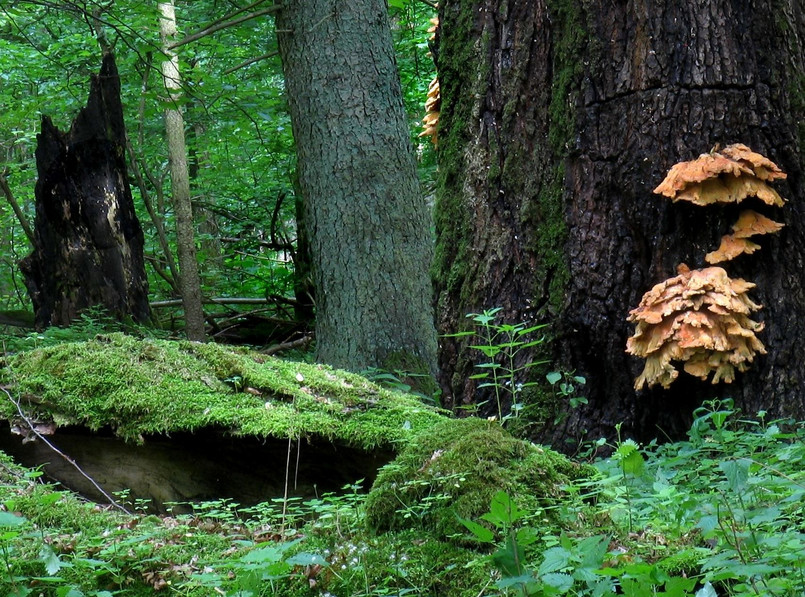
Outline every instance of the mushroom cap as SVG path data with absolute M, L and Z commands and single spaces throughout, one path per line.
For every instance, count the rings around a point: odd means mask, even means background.
M 776 222 L 765 216 L 753 210 L 743 210 L 739 215 L 738 219 L 732 227 L 733 235 L 737 238 L 748 238 L 752 236 L 773 233 L 777 232 L 784 227 L 784 224 Z
M 723 268 L 715 267 L 691 270 L 681 263 L 678 275 L 656 285 L 644 295 L 639 306 L 631 311 L 628 319 L 637 323 L 635 333 L 627 341 L 627 352 L 646 359 L 643 371 L 635 381 L 635 389 L 658 384 L 666 388 L 679 376 L 672 361 L 684 361 L 686 373 L 705 379 L 713 372 L 713 383 L 720 381 L 728 383 L 734 379 L 735 370 L 744 371 L 756 353 L 765 353 L 765 348 L 754 334 L 763 329 L 763 324 L 751 320 L 748 315 L 761 307 L 749 299 L 746 293 L 755 285 L 740 279 L 731 279 Z
M 765 182 L 756 178 L 750 174 L 743 174 L 739 176 L 730 176 L 713 178 L 700 182 L 691 183 L 672 197 L 673 202 L 684 200 L 702 206 L 710 205 L 716 203 L 739 203 L 749 197 L 756 197 L 768 205 L 781 207 L 786 202 L 777 192 Z
M 759 245 L 747 239 L 733 235 L 726 235 L 722 237 L 719 248 L 715 251 L 706 254 L 705 261 L 710 264 L 715 264 L 731 260 L 742 254 L 751 254 L 760 249 Z
M 737 176 L 744 174 L 752 174 L 751 168 L 717 153 L 703 154 L 695 160 L 677 163 L 671 169 L 661 184 L 655 188 L 653 192 L 673 198 L 682 190 L 692 183 L 698 183 L 715 178 L 721 174 L 728 173 Z
M 709 205 L 715 203 L 738 202 L 755 195 L 767 204 L 781 206 L 785 201 L 765 182 L 787 177 L 776 164 L 742 144 L 732 144 L 718 151 L 703 154 L 697 159 L 678 163 L 671 168 L 663 182 L 655 188 L 654 192 L 668 197 L 675 201 L 684 200 L 699 205 Z
M 720 150 L 721 154 L 740 163 L 745 164 L 752 168 L 756 177 L 762 180 L 768 180 L 785 179 L 787 176 L 776 164 L 764 156 L 751 150 L 749 147 L 743 144 L 738 143 L 729 145 Z

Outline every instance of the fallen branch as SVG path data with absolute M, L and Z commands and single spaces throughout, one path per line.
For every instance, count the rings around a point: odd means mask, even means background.
M 67 462 L 72 466 L 85 478 L 108 500 L 109 504 L 115 507 L 125 513 L 131 516 L 131 513 L 113 499 L 104 489 L 100 487 L 96 481 L 83 471 L 75 461 L 56 447 L 43 435 L 37 430 L 35 425 L 24 412 L 21 407 L 18 400 L 15 400 L 6 388 L 0 387 L 3 392 L 16 408 L 18 413 L 21 418 L 29 428 L 32 433 L 55 453 L 62 457 Z
M 261 354 L 272 355 L 285 350 L 304 347 L 312 341 L 313 337 L 311 335 L 307 335 L 299 339 L 275 345 L 260 351 Z
M 265 298 L 250 298 L 239 297 L 225 298 L 210 298 L 201 300 L 203 304 L 220 304 L 224 305 L 231 304 L 249 304 L 260 305 L 269 303 L 269 300 Z M 167 300 L 150 302 L 151 308 L 174 307 L 182 305 L 182 299 L 169 299 Z

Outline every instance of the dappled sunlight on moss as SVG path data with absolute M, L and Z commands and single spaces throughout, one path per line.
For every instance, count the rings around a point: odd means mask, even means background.
M 359 376 L 323 366 L 287 361 L 245 350 L 217 345 L 138 338 L 112 333 L 88 341 L 43 348 L 7 357 L 0 377 L 25 410 L 67 424 L 80 424 L 94 429 L 109 428 L 125 439 L 136 440 L 142 435 L 194 430 L 203 427 L 215 427 L 236 435 L 267 437 L 295 437 L 316 436 L 366 449 L 403 442 L 417 431 L 441 421 L 444 415 L 415 398 L 378 387 Z M 2 416 L 15 416 L 15 406 L 8 401 L 0 406 Z
M 572 481 L 594 473 L 590 467 L 577 464 L 552 451 L 512 437 L 496 423 L 476 418 L 447 421 L 422 433 L 405 448 L 394 461 L 382 469 L 367 500 L 367 521 L 370 528 L 378 532 L 418 527 L 444 537 L 464 533 L 457 516 L 474 520 L 485 513 L 494 494 L 502 489 L 514 497 L 523 508 L 533 512 L 541 511 L 567 496 L 562 488 Z

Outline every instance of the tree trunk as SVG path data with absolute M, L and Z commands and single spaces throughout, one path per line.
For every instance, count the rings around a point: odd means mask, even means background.
M 316 303 L 317 360 L 357 371 L 371 366 L 434 371 L 436 347 L 428 272 L 432 249 L 429 212 L 419 188 L 395 64 L 385 4 L 382 0 L 361 0 L 346 3 L 333 0 L 312 0 L 287 4 L 277 15 L 277 29 L 298 158 L 298 174 L 310 247 Z
M 177 33 L 174 6 L 172 2 L 159 2 L 160 20 L 160 29 L 165 55 L 168 59 L 162 62 L 162 72 L 163 80 L 168 97 L 169 106 L 165 110 L 165 122 L 171 178 L 172 199 L 175 215 L 177 238 L 177 249 L 180 273 L 180 283 L 185 319 L 185 334 L 190 341 L 206 341 L 205 323 L 202 303 L 200 278 L 196 253 L 193 213 L 191 200 L 183 115 L 178 102 L 181 97 L 181 79 L 178 67 L 178 58 L 175 52 L 169 48 Z
M 35 189 L 36 207 L 34 252 L 20 263 L 33 304 L 37 326 L 68 325 L 80 311 L 92 306 L 101 306 L 120 319 L 130 319 L 144 323 L 150 320 L 147 283 L 143 257 L 143 233 L 135 213 L 127 175 L 125 155 L 125 132 L 118 74 L 112 55 L 106 55 L 99 76 L 92 76 L 88 105 L 80 111 L 67 135 L 58 131 L 47 116 L 43 117 L 36 153 L 37 166 L 39 177 Z
M 442 98 L 440 121 L 440 196 L 437 208 L 437 281 L 440 333 L 455 332 L 468 312 L 499 305 L 509 322 L 537 320 L 553 322 L 553 364 L 586 376 L 589 404 L 574 410 L 538 394 L 529 398 L 542 405 L 545 424 L 536 436 L 557 445 L 569 438 L 612 436 L 615 423 L 639 438 L 682 435 L 689 425 L 692 410 L 708 398 L 730 398 L 751 415 L 762 408 L 771 416 L 805 417 L 805 328 L 798 324 L 805 316 L 805 245 L 802 232 L 804 83 L 802 78 L 805 22 L 798 2 L 667 2 L 640 0 L 594 6 L 562 0 L 449 0 L 442 5 L 439 64 Z M 744 143 L 778 163 L 790 176 L 777 190 L 791 201 L 774 216 L 787 225 L 778 236 L 762 239 L 763 250 L 725 265 L 730 274 L 758 284 L 751 297 L 765 306 L 759 315 L 767 327 L 759 336 L 769 350 L 730 385 L 712 385 L 682 373 L 669 390 L 634 391 L 633 383 L 644 362 L 623 352 L 632 328 L 625 317 L 653 285 L 674 275 L 679 262 L 699 268 L 735 220 L 736 209 L 683 205 L 651 193 L 673 164 L 734 141 Z M 485 398 L 468 378 L 478 359 L 461 339 L 444 341 L 440 355 L 446 398 L 455 405 Z

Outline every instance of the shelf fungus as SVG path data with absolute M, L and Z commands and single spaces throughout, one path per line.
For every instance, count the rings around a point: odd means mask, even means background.
M 685 200 L 703 206 L 719 203 L 738 203 L 749 197 L 756 197 L 766 204 L 781 207 L 785 200 L 767 183 L 779 179 L 783 179 L 787 176 L 776 164 L 742 144 L 733 144 L 700 156 L 695 160 L 678 163 L 672 167 L 665 179 L 654 191 L 675 201 Z
M 736 371 L 745 371 L 758 353 L 765 354 L 765 348 L 754 334 L 763 329 L 763 324 L 750 319 L 748 314 L 762 307 L 749 299 L 747 292 L 756 285 L 741 279 L 731 279 L 723 268 L 718 267 L 690 270 L 684 263 L 678 267 L 678 275 L 656 285 L 644 295 L 639 306 L 631 311 L 628 320 L 637 323 L 635 334 L 627 340 L 627 352 L 646 359 L 644 370 L 635 381 L 636 390 L 658 384 L 667 389 L 679 374 L 673 362 L 683 362 L 686 373 L 705 380 L 713 373 L 712 383 L 733 381 Z
M 750 254 L 759 249 L 761 246 L 747 239 L 753 236 L 773 233 L 777 232 L 785 225 L 774 221 L 752 210 L 741 211 L 737 222 L 732 227 L 733 233 L 722 237 L 719 248 L 715 251 L 708 253 L 705 257 L 705 261 L 710 264 L 714 264 L 730 260 L 744 253 Z
M 422 121 L 423 130 L 418 136 L 429 136 L 435 147 L 438 145 L 438 123 L 439 119 L 441 98 L 440 97 L 440 86 L 438 78 L 434 77 L 429 86 L 425 108 L 426 114 Z
M 429 136 L 435 148 L 438 147 L 438 124 L 440 112 L 441 101 L 439 80 L 438 75 L 434 77 L 429 85 L 425 107 L 425 115 L 422 121 L 422 126 L 423 130 L 418 137 Z M 435 41 L 437 30 L 439 26 L 439 18 L 436 16 L 430 19 L 431 27 L 427 30 L 431 35 L 429 39 L 431 42 Z

